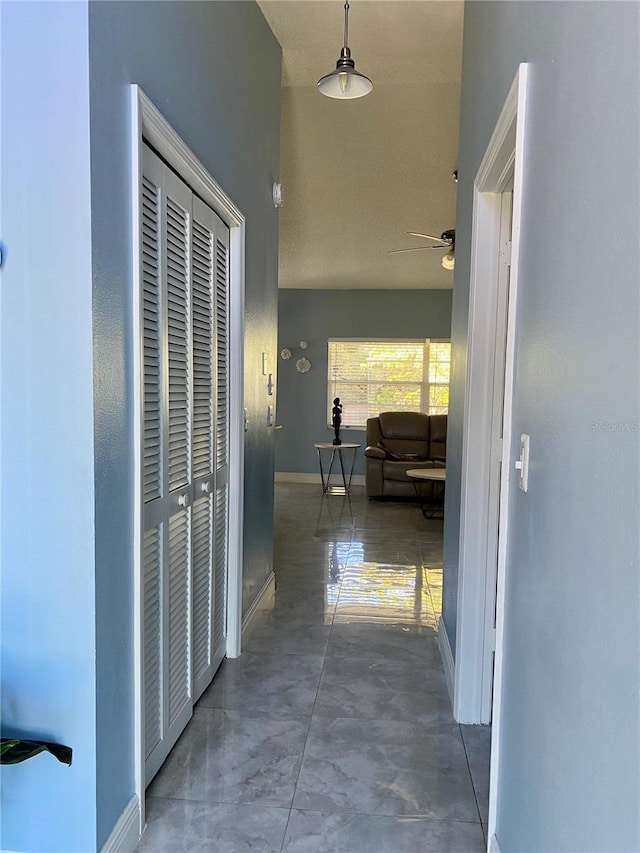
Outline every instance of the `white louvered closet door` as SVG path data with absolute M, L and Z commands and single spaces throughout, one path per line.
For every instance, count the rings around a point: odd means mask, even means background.
M 220 435 L 219 422 L 221 415 L 218 399 L 221 391 L 224 404 L 222 417 L 226 420 L 226 362 L 220 366 L 218 355 L 221 344 L 226 347 L 226 321 L 223 332 L 219 327 L 217 292 L 218 244 L 229 231 L 216 214 L 195 195 L 193 201 L 192 259 L 193 399 L 194 404 L 192 461 L 194 484 L 193 525 L 193 672 L 195 701 L 207 687 L 223 658 L 225 650 L 226 572 L 226 525 L 219 530 L 217 503 L 218 485 L 217 460 L 220 442 L 226 442 L 227 429 Z M 224 540 L 224 557 L 218 570 L 218 539 L 221 532 Z M 222 583 L 218 582 L 218 572 L 222 577 Z
M 202 202 L 146 145 L 143 154 L 142 216 L 142 297 L 144 394 L 143 398 L 144 606 L 143 635 L 145 766 L 147 784 L 151 781 L 190 718 L 193 705 L 210 682 L 223 657 L 225 649 L 227 547 L 228 417 L 227 345 L 228 307 L 228 229 L 211 209 Z
M 191 505 L 193 497 L 191 467 L 191 276 L 190 271 L 191 191 L 146 147 L 143 156 L 143 344 L 144 390 L 143 412 L 144 512 L 144 661 L 146 778 L 150 782 L 192 715 L 191 638 Z

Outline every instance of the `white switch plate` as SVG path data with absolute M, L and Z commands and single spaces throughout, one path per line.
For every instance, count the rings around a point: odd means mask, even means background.
M 515 466 L 519 473 L 518 487 L 524 492 L 528 492 L 528 484 L 530 437 L 528 434 L 521 434 L 520 443 L 520 457 L 515 461 Z

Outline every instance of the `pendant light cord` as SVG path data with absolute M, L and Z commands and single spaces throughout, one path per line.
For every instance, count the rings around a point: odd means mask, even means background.
M 349 4 L 348 0 L 346 1 L 344 6 L 345 10 L 344 36 L 344 48 L 347 49 L 348 47 L 348 20 Z

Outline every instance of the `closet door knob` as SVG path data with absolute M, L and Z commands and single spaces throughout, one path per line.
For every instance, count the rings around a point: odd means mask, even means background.
M 183 507 L 187 508 L 190 502 L 190 497 L 188 492 L 186 492 L 178 497 L 178 504 Z

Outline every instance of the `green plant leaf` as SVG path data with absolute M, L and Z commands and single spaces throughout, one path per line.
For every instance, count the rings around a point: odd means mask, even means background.
M 3 739 L 0 743 L 0 756 L 4 755 L 6 751 L 12 748 L 20 742 L 16 739 Z
M 3 738 L 0 742 L 0 764 L 18 764 L 45 751 L 50 753 L 61 762 L 70 766 L 72 762 L 72 749 L 64 745 L 45 741 Z

